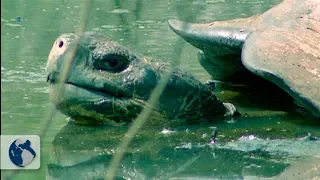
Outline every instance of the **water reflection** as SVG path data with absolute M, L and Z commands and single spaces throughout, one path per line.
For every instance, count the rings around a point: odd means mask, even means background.
M 210 143 L 210 139 L 213 132 L 213 124 L 183 125 L 165 130 L 161 127 L 151 127 L 143 128 L 135 137 L 123 159 L 117 173 L 117 179 L 192 179 L 196 178 L 207 179 L 241 179 L 249 177 L 274 177 L 280 175 L 293 176 L 295 172 L 286 172 L 286 168 L 303 159 L 320 156 L 318 151 L 320 144 L 314 137 L 308 136 L 301 138 L 274 139 L 273 133 L 267 134 L 269 138 L 265 138 L 266 132 L 283 130 L 286 125 L 279 129 L 269 126 L 272 130 L 265 130 L 261 126 L 249 125 L 247 120 L 243 119 L 241 123 L 226 124 L 226 122 L 214 125 L 220 127 L 216 143 Z M 105 172 L 118 144 L 129 127 L 89 126 L 77 125 L 71 121 L 61 129 L 52 142 L 50 156 L 50 161 L 47 167 L 47 179 L 103 179 Z M 314 161 L 313 165 L 307 169 L 311 170 L 319 165 L 319 161 Z M 307 135 L 310 129 L 301 127 L 300 131 Z M 286 137 L 297 132 L 284 132 Z M 259 124 L 266 126 L 270 121 L 264 124 Z M 248 124 L 244 128 L 243 124 Z

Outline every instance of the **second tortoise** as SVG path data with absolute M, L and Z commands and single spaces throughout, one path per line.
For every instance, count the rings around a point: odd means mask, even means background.
M 177 20 L 169 20 L 169 25 L 173 31 L 194 46 L 200 49 L 199 58 L 201 64 L 212 77 L 215 80 L 239 84 L 254 85 L 258 85 L 271 83 L 279 87 L 292 97 L 297 105 L 304 108 L 313 115 L 320 118 L 320 9 L 320 0 L 284 0 L 283 2 L 260 15 L 248 18 L 225 21 L 218 21 L 206 24 L 198 24 L 188 23 Z

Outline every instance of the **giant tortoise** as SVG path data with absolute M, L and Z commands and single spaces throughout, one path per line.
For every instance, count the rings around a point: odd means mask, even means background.
M 267 84 L 275 84 L 292 97 L 297 105 L 304 108 L 313 116 L 320 117 L 320 0 L 284 0 L 283 2 L 260 15 L 248 18 L 224 21 L 218 21 L 206 24 L 197 24 L 189 23 L 177 20 L 169 20 L 169 25 L 173 31 L 194 46 L 200 49 L 199 56 L 200 63 L 212 77 L 214 80 L 236 84 L 256 85 Z
M 319 2 L 312 0 L 305 1 L 299 0 L 287 0 L 259 16 L 243 19 L 212 23 L 203 25 L 185 23 L 177 20 L 170 20 L 169 25 L 177 33 L 189 42 L 202 50 L 200 54 L 200 62 L 215 80 L 256 85 L 274 83 L 295 99 L 296 103 L 304 108 L 314 116 L 320 117 L 320 49 L 318 43 L 320 39 Z M 50 84 L 51 100 L 61 112 L 80 122 L 119 124 L 131 122 L 136 118 L 143 108 L 147 107 L 150 95 L 164 74 L 168 73 L 172 64 L 137 54 L 97 32 L 86 32 L 82 36 L 64 85 L 64 92 L 61 98 L 56 98 L 57 82 L 64 68 L 64 58 L 78 35 L 73 33 L 61 35 L 55 42 L 49 56 L 47 64 L 48 80 Z M 234 106 L 229 103 L 223 103 L 217 98 L 210 85 L 203 84 L 191 75 L 177 67 L 173 67 L 173 72 L 170 77 L 165 89 L 153 110 L 150 123 L 162 123 L 168 120 L 186 120 L 192 122 L 202 120 L 215 120 L 219 117 L 237 114 Z

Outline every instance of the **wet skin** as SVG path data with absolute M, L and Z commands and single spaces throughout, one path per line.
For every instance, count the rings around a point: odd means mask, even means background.
M 169 63 L 157 60 L 137 54 L 97 32 L 86 32 L 82 37 L 71 64 L 70 70 L 64 83 L 64 90 L 60 99 L 57 98 L 58 80 L 62 73 L 65 66 L 63 62 L 67 53 L 75 42 L 76 35 L 71 33 L 61 35 L 54 43 L 48 59 L 47 66 L 48 80 L 50 83 L 50 96 L 51 100 L 60 111 L 75 120 L 88 123 L 104 123 L 116 125 L 131 122 L 136 118 L 143 108 L 147 107 L 150 95 L 163 75 L 169 71 L 169 67 L 173 67 L 173 72 L 170 77 L 165 89 L 157 103 L 153 108 L 152 118 L 149 123 L 155 124 L 159 123 L 163 123 L 173 119 L 178 120 L 197 121 L 201 119 L 215 120 L 219 117 L 229 115 L 234 113 L 235 109 L 233 105 L 229 103 L 223 103 L 218 100 L 210 88 L 200 82 L 191 75 L 172 65 Z

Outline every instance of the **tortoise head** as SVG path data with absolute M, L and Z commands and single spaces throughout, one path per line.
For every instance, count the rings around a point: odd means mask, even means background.
M 165 62 L 159 61 L 136 54 L 114 41 L 96 32 L 85 32 L 81 38 L 75 34 L 62 34 L 54 43 L 47 62 L 48 81 L 50 82 L 50 94 L 51 100 L 56 106 L 58 110 L 76 120 L 84 120 L 96 123 L 109 123 L 130 122 L 135 119 L 142 109 L 148 106 L 147 100 L 161 77 L 168 71 L 170 64 Z M 162 117 L 161 119 L 168 119 L 186 117 L 199 118 L 205 115 L 212 116 L 212 115 L 221 116 L 225 114 L 228 110 L 215 96 L 208 87 L 202 84 L 192 76 L 175 67 L 167 85 L 159 100 L 157 105 L 153 107 L 153 114 Z M 61 96 L 57 94 L 59 86 L 58 80 L 62 75 L 64 71 L 68 72 L 63 83 L 64 88 Z M 72 56 L 72 60 L 69 66 L 66 62 L 69 52 L 71 52 L 73 45 L 76 49 Z M 80 38 L 79 43 L 75 47 L 78 38 Z

